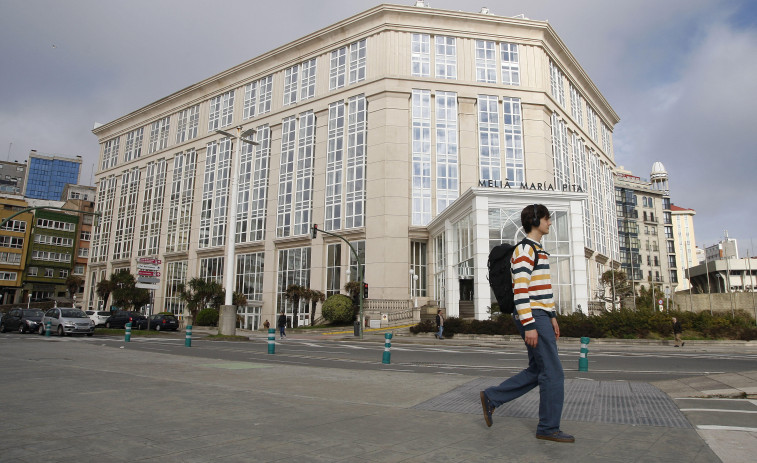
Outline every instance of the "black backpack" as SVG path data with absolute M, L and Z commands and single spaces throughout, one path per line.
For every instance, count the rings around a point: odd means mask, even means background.
M 496 298 L 501 313 L 512 314 L 515 310 L 513 286 L 511 270 L 511 260 L 515 247 L 524 243 L 530 245 L 534 251 L 534 269 L 538 262 L 538 253 L 535 246 L 528 240 L 525 239 L 513 245 L 507 243 L 496 246 L 490 252 L 488 259 L 488 280 Z

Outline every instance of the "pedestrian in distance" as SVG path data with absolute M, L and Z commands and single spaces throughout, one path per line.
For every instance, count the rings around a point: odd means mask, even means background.
M 263 324 L 263 326 L 266 331 L 270 328 L 270 324 L 268 320 L 266 319 Z
M 287 336 L 286 335 L 285 328 L 286 330 L 287 318 L 283 311 L 281 312 L 278 318 L 278 325 L 280 333 L 280 339 L 282 339 Z
M 560 425 L 564 399 L 564 373 L 558 354 L 557 344 L 560 334 L 550 276 L 549 255 L 540 244 L 543 236 L 548 234 L 551 224 L 549 210 L 543 205 L 535 204 L 522 209 L 521 221 L 528 238 L 515 247 L 511 260 L 511 267 L 515 309 L 513 313 L 513 320 L 526 345 L 529 362 L 528 367 L 500 384 L 479 392 L 486 426 L 492 426 L 492 414 L 496 407 L 520 397 L 538 385 L 540 390 L 539 418 L 535 438 L 558 442 L 571 443 L 575 441 L 573 436 L 561 431 Z M 534 267 L 534 260 L 539 261 Z
M 675 342 L 675 347 L 683 346 L 686 343 L 681 341 L 682 327 L 681 323 L 676 319 L 678 318 L 672 317 L 672 325 L 674 334 Z
M 443 337 L 444 323 L 444 317 L 441 309 L 438 309 L 436 317 L 436 324 L 438 332 L 434 335 L 439 339 L 444 339 Z

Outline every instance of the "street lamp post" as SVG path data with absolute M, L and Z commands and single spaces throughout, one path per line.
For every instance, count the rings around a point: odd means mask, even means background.
M 239 168 L 240 163 L 241 143 L 244 142 L 253 145 L 258 145 L 258 143 L 247 138 L 255 133 L 255 129 L 248 129 L 242 133 L 242 126 L 236 126 L 236 136 L 224 130 L 217 130 L 214 132 L 236 140 L 235 153 L 231 163 L 230 184 L 228 199 L 227 220 L 227 234 L 225 264 L 224 279 L 225 299 L 224 308 L 228 311 L 227 307 L 233 307 L 234 275 L 234 265 L 236 233 L 236 224 Z M 219 324 L 223 329 L 223 324 Z M 233 312 L 236 313 L 235 307 Z

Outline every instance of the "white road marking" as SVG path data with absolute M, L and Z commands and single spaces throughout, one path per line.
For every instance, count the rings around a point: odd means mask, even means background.
M 757 428 L 747 427 L 719 426 L 721 425 L 697 425 L 697 429 L 708 430 L 715 430 L 736 431 L 753 432 L 757 432 Z
M 734 413 L 757 414 L 757 410 L 743 410 L 721 409 L 697 408 L 682 408 L 681 411 L 688 411 L 711 412 L 717 412 Z

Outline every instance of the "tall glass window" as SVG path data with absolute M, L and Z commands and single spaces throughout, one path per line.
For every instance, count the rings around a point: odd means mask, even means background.
M 215 282 L 223 285 L 224 263 L 225 258 L 222 256 L 217 257 L 203 258 L 199 259 L 199 276 L 200 278 L 209 282 Z
M 351 84 L 365 80 L 366 76 L 366 39 L 350 44 L 349 80 L 350 85 Z
M 325 218 L 324 229 L 328 231 L 341 229 L 343 168 L 344 138 L 345 116 L 345 108 L 344 100 L 329 104 L 328 138 L 327 147 L 326 183 L 325 206 Z
M 187 275 L 188 261 L 183 261 L 167 262 L 166 265 L 164 310 L 176 314 L 182 314 L 185 309 L 185 303 L 180 296 L 180 290 L 181 286 L 186 284 L 187 280 Z
M 570 162 L 567 127 L 565 121 L 559 118 L 556 112 L 552 114 L 552 139 L 555 185 L 558 190 L 562 190 L 570 185 Z
M 231 125 L 233 121 L 234 95 L 235 90 L 231 90 L 223 94 L 210 99 L 209 106 L 208 131 L 209 132 Z
M 272 84 L 272 76 L 270 75 L 257 81 L 251 82 L 244 87 L 245 91 L 243 114 L 243 119 L 248 119 L 258 115 L 270 112 L 271 108 Z
M 587 118 L 587 122 L 589 135 L 592 140 L 597 141 L 597 119 L 596 114 L 592 107 L 588 103 L 586 106 Z
M 427 34 L 411 34 L 411 75 L 421 77 L 430 77 L 430 36 Z
M 326 288 L 327 297 L 335 294 L 339 294 L 341 290 L 341 284 L 340 280 L 341 272 L 341 243 L 336 243 L 334 244 L 329 244 L 327 248 L 327 275 Z
M 270 155 L 270 129 L 268 125 L 257 127 L 256 140 L 259 145 L 253 145 L 246 143 L 242 145 L 241 150 L 238 203 L 238 209 L 236 221 L 236 242 L 261 241 L 265 236 L 265 219 L 267 208 L 267 198 Z
M 565 107 L 564 75 L 557 65 L 552 61 L 550 59 L 550 74 L 551 94 L 561 106 Z
M 282 237 L 291 236 L 292 232 L 291 227 L 291 219 L 296 161 L 296 128 L 297 122 L 295 117 L 291 116 L 283 120 L 282 127 L 282 134 L 279 178 L 277 220 L 277 230 L 276 237 Z
M 363 268 L 363 272 L 365 271 L 366 253 L 366 243 L 363 239 L 358 241 L 351 241 L 350 243 L 355 250 L 362 264 Z M 349 251 L 350 273 L 349 277 L 351 281 L 358 281 L 359 278 L 358 263 L 354 255 L 350 249 Z
M 496 83 L 496 57 L 495 42 L 492 41 L 476 40 L 475 47 L 476 78 L 477 82 L 492 83 Z
M 114 209 L 114 204 L 117 181 L 117 176 L 110 176 L 100 180 L 98 187 L 98 191 L 96 204 L 97 210 L 101 215 L 101 219 L 95 227 L 95 233 L 92 242 L 92 249 L 91 262 L 105 262 L 109 254 L 109 244 L 111 233 Z
M 124 155 L 124 162 L 128 162 L 135 159 L 138 159 L 141 155 L 144 128 L 141 127 L 130 132 L 126 135 L 126 139 Z
M 501 180 L 500 136 L 498 106 L 498 100 L 496 96 L 478 95 L 478 116 L 479 150 L 480 179 L 485 180 Z
M 199 122 L 199 104 L 198 104 L 181 111 L 177 114 L 177 124 L 176 143 L 179 144 L 197 137 Z
M 347 47 L 343 47 L 331 52 L 330 61 L 330 72 L 329 89 L 332 90 L 346 86 L 345 85 L 345 81 L 347 61 Z
M 189 150 L 183 153 L 176 154 L 174 158 L 173 174 L 169 204 L 169 215 L 167 227 L 166 252 L 187 251 L 190 234 L 196 163 L 196 150 Z
M 112 167 L 116 166 L 118 162 L 119 147 L 120 137 L 116 137 L 103 143 L 103 152 L 102 157 L 101 170 L 105 170 Z
M 284 89 L 283 104 L 285 105 L 293 104 L 297 102 L 299 75 L 299 65 L 295 65 L 285 70 L 284 79 Z
M 134 168 L 123 173 L 122 178 L 117 218 L 113 258 L 114 260 L 131 258 L 131 254 L 133 243 L 136 218 L 136 210 L 140 179 L 140 172 L 139 168 Z
M 579 127 L 583 127 L 583 98 L 578 90 L 570 83 L 571 105 L 571 115 Z
M 277 290 L 277 312 L 283 312 L 291 317 L 294 313 L 294 303 L 286 298 L 286 289 L 291 285 L 298 285 L 309 288 L 310 284 L 311 248 L 296 248 L 279 250 L 278 257 Z M 297 313 L 302 313 L 305 307 L 305 302 L 301 299 L 297 308 Z
M 436 214 L 440 213 L 459 196 L 458 134 L 457 109 L 457 94 L 453 92 L 437 92 L 435 96 L 436 110 L 436 163 L 437 183 L 436 187 L 437 207 Z
M 456 66 L 457 61 L 456 52 L 456 40 L 454 37 L 440 36 L 435 36 L 435 75 L 437 78 L 450 79 L 457 79 Z
M 523 140 L 522 117 L 520 98 L 507 97 L 503 97 L 503 131 L 504 137 L 506 177 L 509 181 L 518 184 L 525 181 L 524 153 Z
M 202 248 L 225 245 L 226 218 L 232 143 L 230 138 L 223 138 L 217 142 L 213 141 L 207 144 L 199 233 L 199 247 Z
M 157 255 L 159 251 L 159 246 L 165 188 L 166 164 L 166 159 L 159 159 L 159 160 L 148 163 L 146 170 L 141 223 L 139 237 L 138 255 L 142 256 Z
M 306 61 L 301 64 L 301 69 L 300 100 L 305 100 L 315 96 L 316 82 L 316 58 Z
M 502 85 L 520 85 L 520 78 L 519 61 L 518 44 L 503 42 L 500 43 L 501 55 L 501 63 Z
M 412 225 L 427 225 L 431 220 L 431 106 L 430 101 L 431 95 L 429 90 L 423 90 L 413 89 L 412 94 Z
M 263 298 L 264 257 L 264 252 L 257 252 L 253 253 L 241 254 L 236 256 L 236 281 L 235 290 L 246 297 L 248 301 L 253 301 L 262 302 Z
M 348 99 L 347 142 L 345 200 L 345 228 L 356 228 L 364 226 L 365 208 L 365 186 L 367 121 L 366 100 L 363 94 Z
M 152 154 L 167 147 L 169 127 L 170 117 L 166 117 L 152 123 L 151 126 L 148 153 Z
M 294 235 L 304 235 L 309 233 L 311 223 L 313 182 L 314 170 L 313 166 L 315 146 L 315 114 L 311 111 L 300 114 L 298 121 L 299 125 L 297 159 L 295 178 L 295 198 L 293 214 Z
M 446 235 L 444 232 L 434 238 L 434 282 L 434 298 L 438 303 L 440 307 L 446 307 L 446 278 L 447 260 L 445 240 Z
M 427 293 L 427 245 L 425 242 L 411 241 L 411 247 L 410 266 L 416 276 L 418 276 L 418 279 L 413 278 L 411 291 L 413 297 L 425 297 Z

